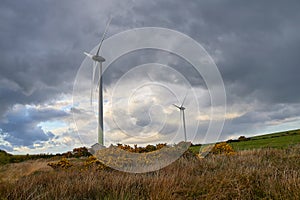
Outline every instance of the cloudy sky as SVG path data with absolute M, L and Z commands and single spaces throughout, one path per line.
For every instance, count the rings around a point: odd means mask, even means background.
M 231 0 L 189 1 L 174 0 L 162 1 L 157 0 L 93 1 L 74 0 L 56 1 L 36 1 L 32 0 L 14 1 L 1 1 L 0 11 L 0 149 L 15 153 L 62 152 L 80 146 L 87 146 L 96 142 L 96 98 L 90 106 L 90 76 L 92 63 L 84 56 L 83 51 L 91 51 L 99 42 L 109 16 L 113 18 L 107 34 L 108 38 L 118 33 L 135 28 L 150 27 L 161 27 L 175 30 L 187 35 L 202 45 L 217 65 L 224 82 L 227 100 L 226 122 L 220 136 L 216 133 L 216 140 L 235 138 L 241 135 L 251 136 L 272 131 L 278 131 L 299 128 L 300 116 L 299 68 L 300 36 L 300 3 L 296 1 L 237 1 Z M 104 90 L 105 144 L 114 143 L 142 144 L 163 142 L 174 143 L 182 140 L 182 131 L 179 111 L 172 104 L 179 104 L 187 94 L 185 103 L 187 123 L 188 139 L 196 143 L 202 141 L 211 120 L 211 105 L 210 92 L 201 74 L 197 74 L 193 66 L 180 57 L 169 52 L 148 49 L 129 53 L 114 61 L 104 73 Z M 103 53 L 108 52 L 110 47 L 103 45 Z M 92 94 L 96 97 L 97 87 Z

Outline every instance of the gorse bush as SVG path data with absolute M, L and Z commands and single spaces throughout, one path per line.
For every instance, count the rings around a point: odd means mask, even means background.
M 167 144 L 165 143 L 160 143 L 155 145 L 148 145 L 145 147 L 139 147 L 136 145 L 134 145 L 134 147 L 129 146 L 131 145 L 121 144 L 117 144 L 117 147 L 123 150 L 134 153 L 146 153 L 151 152 L 162 149 L 162 148 L 167 146 Z
M 74 148 L 73 151 L 73 156 L 77 158 L 82 157 L 88 157 L 92 155 L 88 150 L 86 147 L 82 147 L 78 148 Z
M 90 169 L 103 170 L 109 171 L 113 170 L 113 169 L 107 166 L 100 161 L 94 156 L 89 156 L 85 161 L 83 166 L 84 168 L 82 169 L 86 170 Z
M 70 162 L 70 161 L 65 158 L 63 158 L 59 161 L 57 162 L 53 162 L 46 164 L 49 166 L 53 168 L 54 169 L 67 169 L 73 166 Z
M 160 168 L 163 166 L 165 166 L 179 158 L 188 148 L 190 144 L 189 142 L 182 142 L 173 146 L 167 145 L 163 147 L 165 145 L 156 146 L 152 145 L 148 145 L 145 147 L 138 147 L 135 145 L 134 149 L 128 145 L 121 145 L 115 146 L 111 145 L 110 147 L 102 149 L 96 152 L 95 152 L 94 156 L 100 160 L 100 161 L 108 166 L 117 170 L 121 170 L 123 171 L 140 173 L 148 171 L 152 171 Z M 158 148 L 162 148 L 158 150 Z
M 231 155 L 235 153 L 234 149 L 227 143 L 226 142 L 223 142 L 215 144 L 211 151 L 212 154 L 220 154 Z

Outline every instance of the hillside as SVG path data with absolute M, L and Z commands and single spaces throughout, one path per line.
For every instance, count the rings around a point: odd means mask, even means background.
M 60 163 L 61 155 L 49 158 L 36 159 L 36 157 L 24 156 L 27 160 L 23 162 L 0 165 L 0 199 L 297 199 L 300 195 L 300 156 L 300 130 L 287 131 L 257 136 L 249 138 L 242 138 L 247 141 L 236 141 L 229 143 L 237 150 L 244 150 L 228 155 L 209 155 L 202 159 L 194 154 L 187 154 L 168 166 L 157 171 L 139 174 L 125 173 L 108 168 L 87 157 L 68 157 L 65 161 L 70 166 L 61 168 L 53 168 L 51 163 Z M 0 150 L 0 157 L 13 159 L 13 155 Z M 194 152 L 199 146 L 191 146 Z M 75 152 L 81 152 L 82 148 L 77 148 Z M 130 148 L 130 150 L 138 150 L 138 148 Z
M 158 171 L 140 174 L 135 174 L 96 168 L 89 168 L 89 170 L 83 170 L 85 160 L 76 158 L 68 159 L 73 166 L 67 169 L 52 169 L 46 164 L 52 160 L 47 159 L 32 161 L 28 161 L 0 166 L 0 199 L 120 199 L 206 199 L 298 199 L 300 195 L 300 146 L 295 146 L 289 149 L 264 149 L 248 151 L 242 151 L 230 156 L 218 155 L 220 156 L 209 156 L 204 159 L 200 159 L 194 156 L 183 157 L 170 165 Z
M 244 140 L 231 140 L 227 141 L 234 149 L 236 151 L 248 150 L 266 148 L 277 148 L 281 149 L 296 145 L 296 144 L 300 144 L 300 129 L 295 129 L 297 130 L 292 130 L 280 132 L 272 133 L 246 138 L 245 142 Z M 50 154 L 28 155 L 13 155 L 6 152 L 0 149 L 0 164 L 14 163 L 21 162 L 27 160 L 32 160 L 42 158 L 50 158 L 56 156 Z M 79 157 L 84 155 L 85 156 L 89 155 L 86 148 L 75 148 L 73 153 L 76 156 L 79 152 Z M 190 146 L 190 150 L 195 153 L 198 153 L 201 145 Z M 70 157 L 72 154 L 71 152 L 67 152 L 62 154 L 55 154 L 61 156 Z
M 282 149 L 299 144 L 300 144 L 300 129 L 295 129 L 297 130 L 292 130 L 267 134 L 245 138 L 245 140 L 237 140 L 239 139 L 232 140 L 228 140 L 227 143 L 228 143 L 233 147 L 235 151 L 251 150 L 255 149 L 270 148 L 277 148 Z M 197 145 L 196 146 L 192 146 L 191 145 L 190 150 L 195 153 L 198 153 L 201 146 Z
M 247 150 L 263 148 L 286 148 L 300 143 L 300 129 L 296 129 L 298 130 L 293 130 L 281 132 L 279 132 L 267 134 L 251 137 L 247 138 L 250 140 L 235 142 L 231 142 L 230 145 L 237 151 L 243 150 Z
M 3 150 L 0 149 L 0 166 L 2 164 L 6 164 L 11 162 L 12 155 L 10 154 L 9 154 Z

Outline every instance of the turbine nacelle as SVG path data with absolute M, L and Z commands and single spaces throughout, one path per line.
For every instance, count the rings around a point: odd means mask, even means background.
M 173 104 L 175 107 L 181 110 L 185 110 L 186 108 L 182 106 L 179 106 L 175 104 Z
M 89 57 L 93 60 L 97 62 L 101 62 L 99 63 L 105 62 L 105 59 L 101 56 L 97 55 L 93 55 L 89 53 L 85 52 L 84 53 L 85 55 Z
M 92 59 L 97 62 L 101 62 L 99 63 L 104 62 L 105 62 L 105 59 L 101 56 L 97 55 L 93 55 L 95 56 L 92 56 Z

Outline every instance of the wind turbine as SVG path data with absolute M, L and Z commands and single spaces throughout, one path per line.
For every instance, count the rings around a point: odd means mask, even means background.
M 93 89 L 93 84 L 94 84 L 97 65 L 99 62 L 99 79 L 98 84 L 99 90 L 98 109 L 98 143 L 103 146 L 104 145 L 103 126 L 103 96 L 102 83 L 103 85 L 102 78 L 102 63 L 106 61 L 105 60 L 102 56 L 99 55 L 100 50 L 110 23 L 111 21 L 111 17 L 110 17 L 106 25 L 106 27 L 99 45 L 96 55 L 93 55 L 89 53 L 85 52 L 83 53 L 87 56 L 91 58 L 94 62 L 93 69 L 92 68 L 91 87 L 90 102 L 92 105 Z
M 184 112 L 186 108 L 184 107 L 183 106 L 187 96 L 187 94 L 186 94 L 183 100 L 181 105 L 179 106 L 175 104 L 173 104 L 174 106 L 180 110 L 180 117 L 182 112 L 183 127 L 184 133 L 184 141 L 187 142 L 186 128 L 185 117 L 185 112 Z

